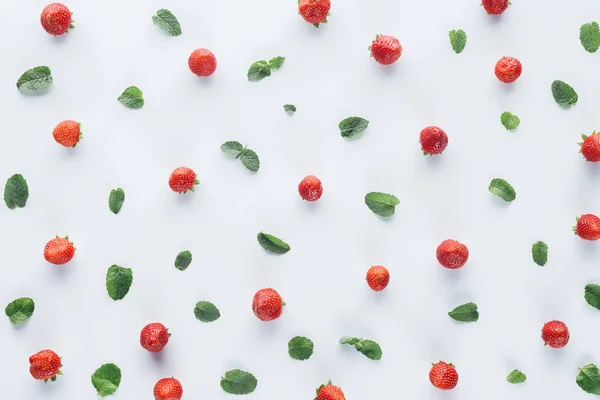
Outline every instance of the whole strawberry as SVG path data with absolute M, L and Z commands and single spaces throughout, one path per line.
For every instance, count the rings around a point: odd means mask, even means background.
M 317 177 L 313 175 L 309 175 L 302 179 L 298 187 L 298 191 L 303 200 L 310 201 L 316 201 L 321 197 L 323 192 L 323 188 L 321 182 Z
M 469 252 L 467 246 L 455 240 L 449 239 L 444 241 L 437 247 L 436 256 L 440 264 L 444 267 L 450 269 L 458 269 L 465 265 L 469 256 Z
M 307 22 L 312 24 L 318 28 L 320 23 L 327 23 L 327 19 L 331 6 L 330 0 L 300 0 L 298 4 L 298 9 L 299 13 L 303 18 Z
M 503 57 L 496 63 L 495 70 L 495 74 L 497 78 L 501 81 L 505 83 L 511 83 L 517 80 L 520 76 L 522 72 L 522 65 L 518 59 L 511 57 Z
M 586 160 L 592 162 L 596 162 L 600 161 L 600 135 L 594 131 L 590 136 L 582 135 L 583 142 L 578 143 L 581 147 L 580 151 Z
M 207 49 L 201 48 L 193 51 L 189 57 L 188 61 L 188 65 L 191 72 L 198 76 L 203 77 L 207 77 L 211 75 L 215 72 L 217 66 L 217 62 L 216 58 L 212 52 Z
M 57 375 L 62 375 L 60 369 L 62 366 L 61 358 L 52 350 L 46 349 L 39 352 L 29 357 L 30 369 L 31 374 L 35 379 L 40 380 L 49 381 L 47 380 L 55 381 Z
M 150 323 L 143 328 L 140 334 L 140 343 L 143 348 L 150 352 L 155 353 L 162 351 L 167 344 L 169 340 L 170 334 L 167 329 L 163 324 L 159 323 Z
M 446 362 L 441 361 L 432 365 L 429 375 L 429 379 L 433 386 L 439 389 L 446 390 L 450 390 L 456 387 L 458 382 L 459 377 L 457 372 L 453 364 L 446 363 Z
M 542 329 L 542 338 L 545 344 L 553 348 L 561 348 L 566 346 L 570 338 L 570 334 L 568 329 L 566 325 L 561 321 L 553 320 L 545 324 Z
M 266 288 L 258 291 L 254 296 L 252 304 L 252 309 L 255 315 L 262 321 L 269 321 L 277 319 L 282 314 L 282 309 L 285 304 L 277 291 L 271 288 Z
M 173 378 L 163 378 L 156 383 L 154 387 L 154 394 L 155 400 L 181 400 L 183 393 L 183 389 L 181 383 L 177 379 Z
M 577 224 L 573 228 L 576 235 L 585 240 L 594 241 L 600 239 L 600 219 L 596 215 L 590 214 L 584 214 L 577 218 Z
M 66 147 L 75 147 L 82 137 L 82 134 L 80 128 L 80 123 L 76 121 L 70 120 L 66 120 L 61 122 L 54 128 L 53 132 L 53 136 L 56 142 Z
M 340 387 L 334 386 L 330 380 L 327 384 L 322 385 L 316 389 L 317 396 L 314 400 L 346 400 L 343 392 Z
M 52 35 L 58 36 L 68 32 L 69 29 L 74 28 L 72 24 L 72 14 L 66 6 L 60 3 L 55 2 L 46 6 L 43 10 L 40 17 L 41 25 L 46 32 Z
M 390 276 L 389 272 L 385 267 L 381 266 L 372 266 L 367 272 L 366 279 L 369 286 L 372 290 L 377 291 L 381 291 L 386 288 L 390 280 Z
M 49 262 L 56 265 L 61 265 L 66 263 L 70 261 L 73 257 L 76 249 L 71 241 L 70 243 L 68 236 L 64 238 L 61 238 L 57 236 L 57 237 L 51 240 L 45 245 L 44 252 L 44 258 Z
M 387 35 L 376 35 L 376 38 L 369 47 L 372 56 L 379 64 L 388 65 L 394 63 L 399 59 L 402 53 L 402 47 L 399 41 L 396 37 Z
M 444 151 L 448 144 L 448 137 L 446 133 L 440 128 L 436 126 L 428 126 L 421 131 L 420 136 L 420 141 L 422 149 L 424 155 L 429 155 L 440 154 Z
M 482 4 L 484 8 L 488 14 L 498 15 L 503 13 L 508 7 L 510 3 L 509 0 L 482 0 Z
M 199 184 L 196 173 L 191 169 L 187 167 L 179 167 L 174 170 L 170 176 L 169 181 L 169 185 L 171 189 L 175 192 L 180 193 L 185 193 L 189 190 L 194 192 L 194 185 Z

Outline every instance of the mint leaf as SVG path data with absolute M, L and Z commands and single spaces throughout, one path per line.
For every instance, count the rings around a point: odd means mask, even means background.
M 31 298 L 23 297 L 15 300 L 8 304 L 5 309 L 5 313 L 12 325 L 13 324 L 17 324 L 25 322 L 31 317 L 34 311 L 35 307 L 35 303 Z
M 192 261 L 192 256 L 191 251 L 187 250 L 179 253 L 176 258 L 174 264 L 176 268 L 182 271 L 183 271 L 188 268 Z
M 532 257 L 535 263 L 540 266 L 544 266 L 547 262 L 548 256 L 548 248 L 547 244 L 542 241 L 538 241 L 532 245 Z
M 7 181 L 5 187 L 4 196 L 4 200 L 6 204 L 9 209 L 13 209 L 17 207 L 21 208 L 25 206 L 28 199 L 29 194 L 27 182 L 21 174 L 13 174 Z
M 339 343 L 353 345 L 356 350 L 360 352 L 368 358 L 374 360 L 380 360 L 382 356 L 382 351 L 379 345 L 375 342 L 371 340 L 353 337 L 349 337 L 345 336 L 340 339 Z
M 576 104 L 578 100 L 578 96 L 574 89 L 571 86 L 564 82 L 559 80 L 555 80 L 551 86 L 551 90 L 554 98 L 557 103 L 562 106 L 567 108 L 571 106 Z
M 244 146 L 239 142 L 235 141 L 227 141 L 220 146 L 221 151 L 227 154 L 232 155 L 236 157 L 240 155 L 240 153 L 244 150 Z
M 216 306 L 210 302 L 206 301 L 199 301 L 195 306 L 194 310 L 194 314 L 196 318 L 202 322 L 212 322 L 220 318 L 220 312 Z
M 133 276 L 132 269 L 122 267 L 117 265 L 113 265 L 108 268 L 106 276 L 106 287 L 109 297 L 116 301 L 124 298 L 129 291 L 133 280 Z
M 450 317 L 457 321 L 464 322 L 475 322 L 479 319 L 479 314 L 477 306 L 475 303 L 470 302 L 459 306 L 447 313 Z
M 285 106 L 284 104 L 284 110 L 287 112 L 292 114 L 296 112 L 297 110 L 295 106 L 290 104 L 286 104 Z
M 221 379 L 220 385 L 225 392 L 232 394 L 240 395 L 252 393 L 257 386 L 258 382 L 256 378 L 251 373 L 236 369 L 225 372 L 225 375 Z
M 512 384 L 516 384 L 525 382 L 527 378 L 526 379 L 526 375 L 517 369 L 516 369 L 509 373 L 507 377 L 507 381 Z
M 91 377 L 91 382 L 96 389 L 99 396 L 104 397 L 113 394 L 119 387 L 121 380 L 121 371 L 119 367 L 111 362 L 103 365 L 97 369 Z
M 460 30 L 452 30 L 449 32 L 449 36 L 453 50 L 458 54 L 462 52 L 464 49 L 466 44 L 467 38 L 466 34 L 463 30 L 459 29 Z
M 582 25 L 580 29 L 580 40 L 582 45 L 587 52 L 593 53 L 597 51 L 600 46 L 600 29 L 598 23 L 594 22 L 590 22 Z
M 391 217 L 395 212 L 395 206 L 400 205 L 400 200 L 395 196 L 390 194 L 379 192 L 369 192 L 365 197 L 365 202 L 369 209 L 379 216 L 384 217 Z
M 595 284 L 589 284 L 585 286 L 584 297 L 587 303 L 591 306 L 595 308 L 600 310 L 600 286 Z
M 169 10 L 165 9 L 159 9 L 156 13 L 152 18 L 153 23 L 166 32 L 172 36 L 176 36 L 181 35 L 182 32 L 181 27 L 177 19 Z
M 520 121 L 519 117 L 507 111 L 507 112 L 502 113 L 500 119 L 503 126 L 508 130 L 515 130 L 520 125 Z
M 274 254 L 284 254 L 290 251 L 291 247 L 287 243 L 276 237 L 272 235 L 261 232 L 257 234 L 257 239 L 260 245 L 267 251 Z
M 109 208 L 114 214 L 118 214 L 124 202 L 125 198 L 125 194 L 122 188 L 119 188 L 111 190 L 109 197 Z
M 290 357 L 296 360 L 308 360 L 313 353 L 314 349 L 314 343 L 308 338 L 300 336 L 296 336 L 288 342 L 288 353 Z
M 18 89 L 22 88 L 28 90 L 35 91 L 45 89 L 49 87 L 53 83 L 53 78 L 51 74 L 51 70 L 46 66 L 38 66 L 24 72 L 18 80 L 16 85 Z
M 277 57 L 275 57 L 270 60 L 269 59 L 268 65 L 272 70 L 279 69 L 283 64 L 285 60 L 285 57 L 279 56 Z
M 239 156 L 240 160 L 245 167 L 252 172 L 257 172 L 260 167 L 260 161 L 257 155 L 253 150 L 249 149 L 245 149 Z
M 359 134 L 366 130 L 369 124 L 369 121 L 363 118 L 359 117 L 350 117 L 341 121 L 338 126 L 339 127 L 341 136 L 346 138 L 350 138 Z
M 144 105 L 144 101 L 142 91 L 138 88 L 134 86 L 130 86 L 118 97 L 118 101 L 124 105 L 129 108 L 136 109 L 140 108 Z
M 500 178 L 496 178 L 491 181 L 489 188 L 488 188 L 490 192 L 496 195 L 502 199 L 507 202 L 512 202 L 516 197 L 516 193 L 514 189 L 508 182 Z
M 359 338 L 347 336 L 345 336 L 341 338 L 339 342 L 341 344 L 345 344 L 354 345 L 360 341 L 361 339 Z
M 256 62 L 252 64 L 248 71 L 247 76 L 248 80 L 252 82 L 257 82 L 271 75 L 271 68 L 265 60 L 261 60 Z
M 576 378 L 576 382 L 581 389 L 588 393 L 600 395 L 600 372 L 597 367 L 593 364 L 589 364 L 579 369 L 580 371 Z

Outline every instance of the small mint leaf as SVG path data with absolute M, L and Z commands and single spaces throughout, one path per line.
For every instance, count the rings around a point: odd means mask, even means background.
M 286 104 L 285 106 L 284 104 L 284 110 L 287 112 L 292 114 L 296 112 L 297 110 L 295 106 L 290 104 Z
M 191 263 L 192 261 L 192 254 L 189 250 L 185 250 L 185 251 L 180 252 L 177 256 L 174 263 L 175 267 L 181 271 L 183 271 L 187 269 Z
M 280 56 L 272 58 L 268 63 L 268 66 L 273 70 L 279 69 L 283 64 L 285 60 L 285 57 Z
M 257 239 L 260 245 L 267 251 L 274 254 L 280 254 L 278 255 L 284 254 L 290 251 L 291 249 L 290 245 L 278 238 L 272 235 L 261 232 L 257 234 Z
M 244 150 L 244 146 L 239 142 L 235 141 L 227 141 L 220 146 L 221 151 L 225 153 L 226 154 L 231 155 L 237 157 Z
M 119 188 L 111 190 L 109 197 L 109 208 L 114 214 L 118 214 L 124 202 L 125 198 L 125 194 L 122 188 Z
M 121 382 L 121 370 L 117 365 L 110 363 L 103 365 L 97 369 L 91 377 L 91 382 L 96 389 L 99 396 L 104 397 L 113 394 L 118 388 Z
M 576 378 L 576 382 L 579 387 L 586 392 L 592 394 L 600 395 L 600 372 L 595 364 L 589 364 L 580 369 L 580 372 Z
M 50 68 L 46 66 L 39 66 L 28 70 L 22 74 L 18 80 L 16 85 L 18 89 L 22 89 L 21 88 L 32 91 L 42 90 L 47 88 L 53 83 L 53 79 Z
M 35 303 L 31 298 L 23 297 L 15 300 L 8 304 L 5 309 L 5 313 L 12 325 L 26 322 L 32 315 L 35 309 Z
M 202 322 L 211 322 L 215 321 L 220 318 L 221 314 L 217 307 L 213 303 L 206 301 L 200 301 L 195 304 L 194 310 L 194 314 L 197 319 Z
M 346 138 L 350 138 L 355 136 L 365 131 L 369 125 L 369 121 L 361 117 L 348 117 L 340 122 L 338 126 L 341 136 Z
M 491 193 L 496 195 L 502 199 L 507 202 L 511 202 L 516 199 L 516 193 L 514 189 L 508 182 L 500 178 L 496 178 L 491 181 L 489 188 L 488 188 Z
M 595 284 L 589 284 L 585 286 L 584 293 L 584 297 L 587 303 L 591 306 L 595 308 L 600 310 L 600 286 Z
M 271 68 L 265 60 L 261 60 L 256 62 L 251 65 L 247 73 L 247 77 L 250 82 L 257 82 L 271 75 Z
M 152 18 L 153 23 L 167 33 L 172 36 L 176 36 L 181 35 L 182 32 L 180 24 L 177 19 L 169 10 L 165 9 L 159 9 L 156 13 Z
M 13 209 L 17 207 L 21 208 L 25 206 L 29 196 L 28 185 L 24 177 L 20 174 L 13 174 L 7 181 L 5 187 L 4 196 L 4 200 L 6 204 L 9 209 Z
M 548 255 L 548 248 L 547 244 L 542 241 L 537 241 L 532 246 L 532 258 L 536 264 L 543 267 L 547 263 Z
M 380 360 L 382 356 L 382 351 L 380 346 L 374 341 L 366 339 L 362 339 L 357 343 L 355 345 L 356 350 L 360 352 L 368 358 L 372 360 Z
M 559 80 L 554 80 L 551 86 L 551 90 L 555 100 L 559 105 L 563 107 L 568 108 L 576 104 L 578 100 L 578 96 L 575 90 L 571 86 L 564 82 Z
M 527 378 L 526 375 L 517 369 L 516 369 L 509 373 L 507 377 L 507 381 L 512 384 L 517 384 L 525 382 Z
M 593 53 L 597 51 L 600 46 L 600 29 L 598 23 L 594 22 L 590 22 L 582 25 L 580 29 L 580 40 L 582 45 L 587 52 Z
M 507 111 L 507 112 L 502 113 L 500 119 L 503 126 L 508 130 L 515 130 L 520 125 L 520 121 L 519 117 Z
M 466 44 L 467 38 L 466 34 L 463 30 L 459 29 L 460 30 L 452 30 L 449 32 L 449 36 L 453 50 L 458 54 L 462 52 L 464 49 Z
M 459 306 L 455 308 L 451 311 L 447 313 L 451 318 L 457 321 L 464 322 L 476 322 L 479 318 L 479 314 L 477 306 L 475 303 L 470 302 Z
M 257 172 L 260 167 L 260 161 L 257 154 L 251 149 L 245 149 L 241 154 L 239 158 L 242 163 L 249 171 L 253 172 Z
M 314 349 L 314 343 L 308 338 L 300 336 L 296 336 L 289 341 L 288 346 L 288 353 L 290 357 L 296 360 L 308 360 L 313 353 Z
M 233 370 L 227 371 L 221 379 L 220 385 L 225 392 L 231 394 L 240 395 L 252 393 L 256 389 L 258 382 L 256 378 L 251 373 L 237 369 Z
M 129 108 L 136 109 L 141 108 L 144 104 L 143 94 L 141 90 L 134 86 L 130 86 L 118 97 L 118 101 L 124 105 Z
M 379 192 L 369 192 L 365 197 L 365 203 L 371 211 L 378 215 L 382 217 L 392 217 L 395 213 L 395 206 L 400 205 L 400 200 L 395 196 L 390 194 Z
M 129 291 L 133 280 L 133 276 L 132 269 L 122 267 L 117 265 L 113 265 L 108 268 L 106 276 L 106 287 L 109 297 L 116 301 L 124 298 Z

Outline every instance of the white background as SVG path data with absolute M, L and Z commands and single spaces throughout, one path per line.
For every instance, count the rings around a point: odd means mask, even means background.
M 0 208 L 1 267 L 0 304 L 26 295 L 36 300 L 35 314 L 22 328 L 0 323 L 0 349 L 3 398 L 30 400 L 94 399 L 90 376 L 102 363 L 115 362 L 124 375 L 114 399 L 151 399 L 154 382 L 173 375 L 182 381 L 185 399 L 228 399 L 218 384 L 223 372 L 237 367 L 254 373 L 260 383 L 249 399 L 313 399 L 315 388 L 330 379 L 343 388 L 348 400 L 384 398 L 431 399 L 590 399 L 575 383 L 577 368 L 600 360 L 598 341 L 600 314 L 582 299 L 586 283 L 600 283 L 598 243 L 583 242 L 570 231 L 578 214 L 600 212 L 600 166 L 585 162 L 578 152 L 579 135 L 599 129 L 600 54 L 588 54 L 579 43 L 579 26 L 600 17 L 600 3 L 592 0 L 553 1 L 517 0 L 501 18 L 488 16 L 476 0 L 447 1 L 333 0 L 330 23 L 317 29 L 301 20 L 294 0 L 234 1 L 68 1 L 77 27 L 63 38 L 44 33 L 38 20 L 45 1 L 0 1 L 2 144 L 0 148 L 0 176 L 3 181 L 16 172 L 25 175 L 31 192 L 25 209 Z M 253 294 L 263 287 L 275 287 L 288 303 L 280 320 L 262 324 L 250 311 Z M 51 385 L 31 379 L 27 357 L 49 347 L 63 357 L 63 376 Z M 24 96 L 14 86 L 21 72 L 38 65 L 49 65 L 55 78 L 52 90 L 41 96 Z M 366 49 L 377 33 L 397 35 L 405 51 L 393 66 L 379 66 Z M 471 256 L 459 271 L 444 270 L 435 259 L 436 245 L 449 237 L 468 244 Z M 125 300 L 113 302 L 105 291 L 105 273 L 112 263 L 134 269 L 134 282 Z M 158 320 L 172 331 L 171 340 L 161 356 L 153 356 L 138 345 L 141 327 Z M 78 249 L 72 262 L 61 267 L 48 264 L 42 256 L 44 244 L 55 235 L 69 235 Z M 440 359 L 456 364 L 461 379 L 453 392 L 440 392 L 428 383 L 429 364 Z M 261 170 L 254 175 L 218 149 L 227 139 L 246 143 L 260 155 Z M 421 128 L 437 124 L 449 134 L 449 145 L 441 157 L 423 157 L 418 141 Z M 363 196 L 370 191 L 390 192 L 402 199 L 395 216 L 386 222 L 366 208 Z M 219 61 L 215 75 L 203 81 L 189 72 L 186 58 L 197 47 L 211 48 Z M 571 329 L 571 341 L 562 351 L 544 347 L 539 334 L 544 321 L 562 319 Z M 75 149 L 64 149 L 52 140 L 52 128 L 66 118 L 82 122 L 84 138 Z M 201 182 L 196 192 L 176 196 L 166 184 L 172 169 L 184 165 L 194 168 Z M 283 68 L 259 83 L 248 83 L 245 73 L 252 62 L 280 55 L 287 57 Z M 337 340 L 344 334 L 374 339 L 384 348 L 382 361 L 372 361 Z M 504 55 L 520 58 L 524 73 L 514 85 L 501 84 L 493 74 L 495 62 Z M 184 34 L 170 38 L 152 24 L 151 17 L 158 8 L 169 8 L 180 20 Z M 299 198 L 296 184 L 306 175 L 317 174 L 325 186 L 322 200 L 310 205 Z M 579 104 L 564 111 L 552 99 L 550 83 L 561 78 L 579 92 Z M 339 136 L 338 121 L 354 114 L 372 121 L 364 136 L 350 142 Z M 316 353 L 306 362 L 291 360 L 287 353 L 287 341 L 298 334 L 314 339 Z M 384 293 L 371 292 L 363 278 L 368 268 L 379 263 L 391 271 L 391 281 Z M 255 239 L 260 230 L 289 242 L 293 250 L 280 258 L 264 252 Z M 446 315 L 451 308 L 469 301 L 477 302 L 482 316 L 476 324 L 458 324 Z M 508 205 L 488 192 L 489 181 L 498 176 L 510 181 L 517 191 L 517 200 Z M 193 308 L 199 299 L 215 302 L 223 317 L 207 325 L 194 319 Z M 115 99 L 131 84 L 142 89 L 147 104 L 140 110 L 127 109 Z M 549 261 L 543 269 L 531 261 L 531 244 L 539 239 L 549 244 Z M 450 29 L 465 29 L 469 39 L 463 54 L 453 53 L 447 36 Z M 117 216 L 108 211 L 108 191 L 119 186 L 126 191 L 125 205 Z M 187 248 L 194 254 L 190 268 L 182 273 L 172 266 L 178 252 Z M 507 132 L 498 119 L 507 110 L 522 118 L 517 132 Z M 525 385 L 509 385 L 504 378 L 516 367 L 528 375 Z M 295 116 L 288 116 L 281 107 L 289 102 L 299 108 Z

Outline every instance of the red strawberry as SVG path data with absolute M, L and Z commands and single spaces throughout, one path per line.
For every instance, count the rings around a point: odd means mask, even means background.
M 334 386 L 330 380 L 327 384 L 321 386 L 316 390 L 317 396 L 314 400 L 346 400 L 343 392 L 340 387 Z
M 167 344 L 171 335 L 168 330 L 163 324 L 159 323 L 150 323 L 143 328 L 140 334 L 140 343 L 143 348 L 150 352 L 155 353 L 162 351 Z
M 52 350 L 46 349 L 39 352 L 29 357 L 30 368 L 30 372 L 34 379 L 48 381 L 46 380 L 56 381 L 56 375 L 62 375 L 60 369 L 62 366 L 61 358 Z
M 301 0 L 298 4 L 298 9 L 300 14 L 306 22 L 310 23 L 318 27 L 320 23 L 327 23 L 327 19 L 331 6 L 330 0 Z
M 522 65 L 518 59 L 511 57 L 503 57 L 496 63 L 495 70 L 495 74 L 497 78 L 501 81 L 505 83 L 511 83 L 515 81 L 520 77 L 522 70 Z
M 447 146 L 448 142 L 448 137 L 446 133 L 440 128 L 435 126 L 430 126 L 423 129 L 420 134 L 420 141 L 422 149 L 424 155 L 429 155 L 440 154 L 444 151 Z
M 53 132 L 53 136 L 56 142 L 66 147 L 75 147 L 79 141 L 82 137 L 82 134 L 80 130 L 80 123 L 76 121 L 70 120 L 66 120 L 61 122 L 54 128 Z
M 584 214 L 577 218 L 577 224 L 573 228 L 574 232 L 581 238 L 587 240 L 596 240 L 600 239 L 600 219 L 596 215 L 590 214 Z
M 156 383 L 154 387 L 154 394 L 155 400 L 181 400 L 183 393 L 183 389 L 181 383 L 177 379 L 173 378 L 163 378 Z
M 321 197 L 323 192 L 323 188 L 321 182 L 317 177 L 313 175 L 309 175 L 302 179 L 298 187 L 298 191 L 303 200 L 310 201 L 316 201 Z
M 48 5 L 44 8 L 41 14 L 40 19 L 43 29 L 49 34 L 57 36 L 68 32 L 69 28 L 75 28 L 72 24 L 72 14 L 66 6 L 60 3 L 55 2 Z
M 432 366 L 429 374 L 429 378 L 432 385 L 439 389 L 446 390 L 450 390 L 456 387 L 458 382 L 459 377 L 457 372 L 453 364 L 449 364 L 445 362 L 441 361 Z
M 278 318 L 282 314 L 282 309 L 285 304 L 277 291 L 271 288 L 266 288 L 258 291 L 254 296 L 252 304 L 252 309 L 255 315 L 262 321 L 270 321 Z
M 399 41 L 396 37 L 385 35 L 376 35 L 376 38 L 369 47 L 372 56 L 379 64 L 388 65 L 394 63 L 399 59 L 402 53 L 402 47 Z
M 386 288 L 390 280 L 390 276 L 389 272 L 385 267 L 381 266 L 372 266 L 367 272 L 366 278 L 369 286 L 372 290 L 377 291 L 381 291 Z
M 467 246 L 455 240 L 449 239 L 444 241 L 437 247 L 436 256 L 440 264 L 444 267 L 450 269 L 457 269 L 462 267 L 468 261 L 469 253 Z
M 73 244 L 73 243 L 69 241 L 68 236 L 64 238 L 59 238 L 58 236 L 51 240 L 45 245 L 44 252 L 44 258 L 49 262 L 56 265 L 61 265 L 66 263 L 70 261 L 73 257 L 76 249 Z
M 586 160 L 592 162 L 596 162 L 600 161 L 600 135 L 594 131 L 590 136 L 582 135 L 583 142 L 579 143 L 581 147 L 580 151 L 583 155 Z
M 180 193 L 185 193 L 189 190 L 194 191 L 194 185 L 199 184 L 196 173 L 191 169 L 187 167 L 179 167 L 174 170 L 170 176 L 169 181 L 169 185 L 171 189 L 175 192 Z
M 553 348 L 561 348 L 566 346 L 570 338 L 570 334 L 568 329 L 566 325 L 561 321 L 553 320 L 545 324 L 542 329 L 542 338 L 545 344 Z
M 487 13 L 497 15 L 501 14 L 507 9 L 510 4 L 509 0 L 482 0 L 482 4 Z
M 212 52 L 208 49 L 200 48 L 201 49 L 194 50 L 189 57 L 188 61 L 188 65 L 191 72 L 201 77 L 207 77 L 211 75 L 215 72 L 217 66 L 217 62 L 216 58 Z

